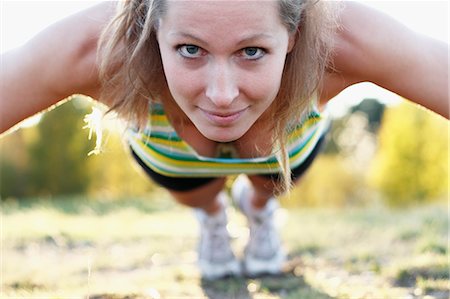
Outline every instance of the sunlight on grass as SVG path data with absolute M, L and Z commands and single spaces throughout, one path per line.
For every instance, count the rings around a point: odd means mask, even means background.
M 449 294 L 448 277 L 448 219 L 445 206 L 439 205 L 401 210 L 391 210 L 380 207 L 341 210 L 318 208 L 292 209 L 284 213 L 283 238 L 290 254 L 286 276 L 271 278 L 251 279 L 239 278 L 213 282 L 202 281 L 196 266 L 196 247 L 198 227 L 191 210 L 173 204 L 165 193 L 154 200 L 144 199 L 117 200 L 85 199 L 76 198 L 47 201 L 34 200 L 4 203 L 2 207 L 3 292 L 6 296 L 58 298 L 85 298 L 89 294 L 93 298 L 164 298 L 168 297 L 189 298 L 195 297 L 224 298 L 400 298 L 420 293 L 437 299 L 447 298 Z M 241 257 L 248 233 L 243 216 L 230 209 L 230 228 L 236 254 Z

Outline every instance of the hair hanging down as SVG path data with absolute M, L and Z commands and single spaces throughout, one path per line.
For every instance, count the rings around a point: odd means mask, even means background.
M 291 186 L 291 175 L 288 152 L 286 148 L 287 134 L 287 128 L 290 124 L 300 121 L 301 117 L 310 109 L 312 103 L 317 103 L 317 92 L 321 87 L 326 69 L 331 67 L 331 59 L 335 32 L 337 28 L 338 2 L 332 1 L 310 0 L 280 0 L 280 16 L 282 21 L 291 33 L 295 33 L 296 41 L 293 49 L 287 56 L 279 93 L 274 103 L 274 129 L 276 138 L 274 141 L 279 150 L 279 162 L 282 172 L 281 181 L 279 185 L 279 194 L 289 190 Z
M 112 103 L 111 109 L 128 122 L 141 128 L 148 122 L 149 101 L 160 101 L 165 96 L 169 96 L 168 89 L 163 69 L 156 35 L 159 19 L 163 17 L 167 10 L 167 0 L 128 0 L 120 3 L 116 17 L 109 23 L 101 37 L 99 45 L 100 76 L 103 84 L 101 99 Z M 291 34 L 295 35 L 296 41 L 292 50 L 287 56 L 279 93 L 270 109 L 274 115 L 272 125 L 276 133 L 273 141 L 276 146 L 282 172 L 279 193 L 289 190 L 291 183 L 289 160 L 286 148 L 287 126 L 293 122 L 298 121 L 308 110 L 312 102 L 317 100 L 316 92 L 321 86 L 326 69 L 330 67 L 330 59 L 333 46 L 333 37 L 337 26 L 338 4 L 333 1 L 307 0 L 278 0 L 281 20 Z
M 147 123 L 149 100 L 159 101 L 167 88 L 156 33 L 159 19 L 163 16 L 166 9 L 164 0 L 127 0 L 118 4 L 117 14 L 105 29 L 100 39 L 98 51 L 98 59 L 100 63 L 99 71 L 102 84 L 101 100 L 112 103 L 109 111 L 114 111 L 126 121 L 141 128 Z

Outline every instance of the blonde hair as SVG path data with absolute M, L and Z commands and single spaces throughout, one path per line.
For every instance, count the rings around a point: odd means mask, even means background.
M 149 101 L 160 101 L 168 92 L 156 35 L 159 18 L 163 17 L 167 10 L 167 0 L 129 0 L 121 3 L 116 16 L 103 32 L 99 45 L 100 76 L 103 83 L 102 99 L 112 103 L 111 110 L 115 111 L 126 120 L 140 127 L 147 123 Z M 287 132 L 286 128 L 289 124 L 299 120 L 308 110 L 312 101 L 316 101 L 316 92 L 320 87 L 325 71 L 329 66 L 334 32 L 336 27 L 337 10 L 334 1 L 304 0 L 278 0 L 281 20 L 291 34 L 295 35 L 296 41 L 292 51 L 287 55 L 279 92 L 271 108 L 275 120 L 272 125 L 276 133 L 274 142 L 278 149 L 279 164 L 282 170 L 279 193 L 289 190 L 291 182 L 289 159 L 286 147 Z

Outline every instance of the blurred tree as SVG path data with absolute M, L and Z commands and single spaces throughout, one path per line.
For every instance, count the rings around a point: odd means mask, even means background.
M 44 114 L 39 124 L 36 128 L 38 138 L 29 146 L 29 180 L 27 184 L 31 194 L 38 195 L 57 195 L 80 194 L 84 193 L 88 188 L 90 175 L 87 169 L 87 153 L 94 147 L 93 142 L 87 139 L 87 132 L 82 129 L 84 125 L 83 120 L 84 115 L 88 112 L 91 104 L 83 98 L 74 96 L 71 101 L 69 101 Z
M 385 107 L 385 105 L 381 103 L 376 99 L 370 98 L 366 98 L 357 105 L 353 106 L 350 110 L 351 113 L 361 112 L 365 114 L 367 118 L 368 122 L 368 128 L 370 132 L 375 133 L 377 132 L 381 124 L 382 119 Z
M 379 100 L 371 98 L 364 99 L 358 104 L 350 108 L 346 114 L 341 117 L 333 119 L 326 145 L 324 149 L 324 153 L 329 154 L 339 154 L 344 150 L 340 141 L 342 135 L 347 133 L 352 121 L 357 117 L 366 119 L 364 126 L 358 125 L 358 129 L 363 133 L 367 133 L 366 135 L 374 136 L 378 133 L 385 107 Z M 360 140 L 353 138 L 353 143 L 358 143 Z
M 293 189 L 289 195 L 281 200 L 281 203 L 286 206 L 315 206 L 334 207 L 359 206 L 364 205 L 372 199 L 367 193 L 364 176 L 353 168 L 342 156 L 325 154 L 319 156 L 312 166 Z
M 147 176 L 135 166 L 122 141 L 124 129 L 114 116 L 109 114 L 100 121 L 104 136 L 103 145 L 98 155 L 88 155 L 95 147 L 95 137 L 88 141 L 88 131 L 83 129 L 85 115 L 91 111 L 94 103 L 81 96 L 75 96 L 68 101 L 52 110 L 42 114 L 41 120 L 38 125 L 28 128 L 21 128 L 4 136 L 0 140 L 0 196 L 2 200 L 11 197 L 33 197 L 43 195 L 49 195 L 54 196 L 76 194 L 87 194 L 112 198 L 144 195 L 156 187 Z
M 322 153 L 291 193 L 289 197 L 282 202 L 287 205 L 313 206 L 320 205 L 340 207 L 352 205 L 365 205 L 374 198 L 369 193 L 366 179 L 367 171 L 367 165 L 371 160 L 376 149 L 376 135 L 381 121 L 385 106 L 376 99 L 363 99 L 359 104 L 350 108 L 346 114 L 341 117 L 333 119 L 331 128 L 327 136 L 327 142 Z
M 27 166 L 28 162 L 26 138 L 26 134 L 30 129 L 26 129 L 13 133 L 15 134 L 8 134 L 0 139 L 0 196 L 3 200 L 9 197 L 17 197 L 26 196 L 26 188 L 28 179 L 27 174 Z
M 380 133 L 380 146 L 372 165 L 370 173 L 371 184 L 378 188 L 391 205 L 397 205 L 418 202 L 424 202 L 448 195 L 449 124 L 447 121 L 406 101 L 401 104 L 386 111 Z
M 103 129 L 104 139 L 100 154 L 89 156 L 89 170 L 92 175 L 91 185 L 88 191 L 93 195 L 105 197 L 120 197 L 141 196 L 153 190 L 156 186 L 151 180 L 133 160 L 122 140 L 123 128 L 118 128 L 115 124 L 111 123 Z

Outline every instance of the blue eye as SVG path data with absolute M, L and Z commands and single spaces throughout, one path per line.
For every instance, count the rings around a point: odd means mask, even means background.
M 242 50 L 242 57 L 243 55 L 245 59 L 254 60 L 256 60 L 263 57 L 266 53 L 263 49 L 256 47 L 247 47 Z
M 181 55 L 186 58 L 197 58 L 203 55 L 202 50 L 200 47 L 193 45 L 182 45 L 178 47 L 177 48 L 177 49 L 180 54 Z

